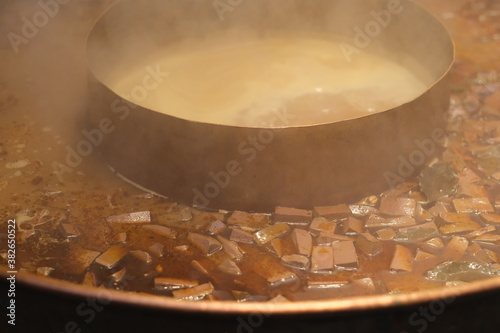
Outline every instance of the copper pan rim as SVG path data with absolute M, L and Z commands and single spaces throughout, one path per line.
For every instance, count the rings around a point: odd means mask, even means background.
M 500 277 L 490 278 L 465 285 L 431 289 L 413 292 L 394 294 L 386 294 L 367 296 L 348 297 L 341 299 L 305 301 L 295 301 L 288 303 L 251 302 L 221 301 L 181 301 L 166 297 L 142 293 L 118 291 L 75 284 L 70 282 L 41 276 L 26 272 L 19 272 L 16 277 L 16 281 L 29 286 L 69 296 L 84 298 L 92 298 L 112 303 L 166 311 L 191 312 L 210 314 L 228 315 L 258 313 L 266 315 L 286 315 L 332 313 L 388 309 L 403 306 L 410 306 L 423 303 L 448 299 L 453 299 L 500 289 Z M 0 270 L 0 276 L 5 277 L 9 276 L 8 272 L 3 266 Z

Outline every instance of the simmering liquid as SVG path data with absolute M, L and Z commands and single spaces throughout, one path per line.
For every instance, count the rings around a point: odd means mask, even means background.
M 215 39 L 194 50 L 188 47 L 174 48 L 157 55 L 151 62 L 132 68 L 126 75 L 115 80 L 112 86 L 118 94 L 148 108 L 184 119 L 227 125 L 274 127 L 290 125 L 306 125 L 346 120 L 395 107 L 415 98 L 426 90 L 426 85 L 409 70 L 396 62 L 364 51 L 352 55 L 350 63 L 345 57 L 339 43 L 327 40 L 291 38 L 267 38 L 228 43 L 222 39 Z M 148 71 L 144 68 L 153 68 L 169 75 L 155 86 L 138 93 Z M 287 116 L 286 123 L 279 123 L 275 114 L 286 110 Z

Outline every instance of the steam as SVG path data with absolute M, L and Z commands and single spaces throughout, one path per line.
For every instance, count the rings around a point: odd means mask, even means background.
M 2 20 L 7 20 L 1 25 L 2 47 L 2 76 L 19 98 L 21 103 L 20 107 L 29 109 L 41 127 L 53 126 L 64 132 L 69 120 L 81 116 L 85 104 L 86 88 L 86 61 L 84 51 L 87 34 L 99 14 L 116 1 L 67 1 L 43 0 L 34 1 L 11 2 L 8 6 L 4 1 L 1 6 L 7 7 L 7 12 L 2 10 Z M 23 40 L 21 44 L 13 43 L 18 39 Z

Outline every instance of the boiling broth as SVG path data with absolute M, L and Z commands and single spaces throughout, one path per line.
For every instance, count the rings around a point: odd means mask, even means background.
M 414 99 L 426 90 L 426 84 L 414 75 L 411 70 L 392 60 L 362 50 L 350 59 L 345 57 L 339 42 L 329 40 L 283 37 L 279 38 L 255 39 L 229 43 L 222 38 L 214 38 L 195 47 L 188 44 L 168 49 L 113 80 L 112 89 L 123 97 L 150 109 L 188 120 L 228 125 L 260 127 L 279 127 L 284 124 L 274 124 L 274 112 L 285 109 L 290 116 L 290 126 L 308 125 L 346 120 L 389 109 Z M 150 89 L 138 91 L 148 71 L 144 68 L 154 68 L 168 73 L 168 77 Z

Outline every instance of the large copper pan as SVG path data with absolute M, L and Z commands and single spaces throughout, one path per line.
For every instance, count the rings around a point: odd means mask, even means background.
M 454 59 L 454 49 L 448 33 L 433 16 L 410 1 L 372 0 L 368 1 L 324 0 L 304 1 L 292 0 L 239 2 L 221 18 L 211 1 L 190 0 L 186 1 L 153 1 L 147 7 L 136 1 L 123 1 L 104 14 L 90 34 L 87 51 L 90 88 L 90 116 L 92 127 L 99 129 L 104 118 L 110 120 L 113 127 L 98 148 L 106 162 L 120 174 L 136 184 L 180 202 L 219 209 L 269 212 L 277 205 L 304 208 L 357 200 L 368 194 L 380 192 L 392 184 L 395 174 L 399 179 L 413 176 L 437 150 L 439 133 L 444 134 L 445 114 L 449 104 L 448 72 Z M 385 111 L 360 118 L 331 123 L 290 127 L 272 131 L 268 129 L 220 125 L 186 120 L 159 113 L 132 103 L 125 103 L 111 88 L 110 79 L 139 60 L 157 52 L 172 42 L 187 39 L 202 40 L 214 32 L 247 29 L 263 34 L 278 31 L 304 36 L 341 36 L 351 47 L 382 49 L 385 56 L 399 62 L 419 75 L 424 68 L 432 78 L 427 91 L 413 100 Z M 265 147 L 252 161 L 239 148 L 242 143 L 260 136 L 265 138 Z M 376 12 L 391 13 L 388 20 L 378 22 Z M 421 144 L 430 141 L 433 146 L 428 152 Z M 228 176 L 215 179 L 222 172 Z M 409 162 L 409 169 L 401 165 Z M 358 37 L 362 28 L 364 37 Z
M 266 303 L 204 302 L 177 301 L 164 297 L 87 287 L 43 277 L 19 273 L 17 277 L 16 302 L 18 306 L 17 325 L 21 332 L 37 332 L 41 331 L 58 332 L 100 332 L 122 331 L 127 332 L 139 332 L 145 329 L 149 332 L 181 331 L 186 332 L 268 332 L 277 333 L 300 332 L 375 332 L 388 333 L 417 332 L 423 328 L 427 332 L 470 332 L 476 329 L 486 332 L 496 332 L 500 326 L 500 321 L 497 315 L 500 305 L 499 301 L 500 279 L 494 278 L 471 284 L 443 289 L 434 289 L 411 293 L 349 298 L 329 301 L 316 301 L 270 304 Z M 2 278 L 0 284 L 3 290 L 8 290 L 6 280 Z M 8 276 L 3 269 L 1 275 Z
M 500 327 L 500 293 L 500 278 L 494 278 L 465 285 L 410 293 L 339 299 L 328 301 L 316 301 L 276 304 L 221 302 L 179 302 L 169 298 L 137 293 L 121 292 L 89 287 L 19 271 L 16 277 L 17 326 L 7 326 L 5 316 L 0 325 L 5 332 L 152 332 L 274 332 L 469 332 L 473 331 L 496 332 Z M 446 76 L 454 54 L 446 31 L 427 13 L 410 2 L 403 2 L 412 12 L 394 21 L 399 26 L 387 36 L 399 36 L 398 31 L 405 35 L 388 44 L 396 51 L 401 46 L 414 50 L 421 61 L 436 73 L 435 84 L 422 96 L 401 107 L 376 116 L 390 118 L 408 127 L 386 126 L 377 133 L 389 143 L 389 148 L 401 149 L 409 128 L 415 129 L 416 138 L 426 139 L 433 128 L 442 128 L 443 122 L 441 116 L 448 102 Z M 149 148 L 131 128 L 139 132 L 151 124 L 133 123 L 137 119 L 144 121 L 148 113 L 151 122 L 155 121 L 154 112 L 135 107 L 128 123 L 120 122 L 114 134 L 106 138 L 102 151 L 109 163 L 126 176 L 160 192 L 160 178 L 150 177 L 149 184 L 138 178 L 140 165 L 130 165 L 128 157 L 133 153 L 126 145 L 149 154 Z M 121 26 L 122 30 L 106 30 L 103 22 L 119 15 L 128 23 L 140 21 L 143 26 L 167 23 L 150 20 L 153 14 L 160 14 L 154 6 L 144 12 L 125 13 L 126 6 L 135 6 L 130 0 L 115 8 L 125 10 L 114 14 L 108 12 L 90 38 L 112 48 L 107 51 L 119 52 L 119 46 L 110 42 L 116 37 L 129 38 L 135 24 Z M 106 60 L 95 74 L 91 72 L 92 87 L 95 94 L 93 100 L 93 122 L 109 113 L 110 104 L 118 97 L 107 88 L 104 82 L 97 82 L 99 73 L 120 60 L 120 55 L 110 58 L 101 53 L 94 56 Z M 193 13 L 216 16 L 211 7 L 212 1 L 185 1 L 147 1 L 159 5 L 165 2 L 170 9 L 160 13 L 172 17 L 191 17 L 190 26 L 197 26 L 199 20 L 193 21 Z M 366 9 L 358 12 L 361 16 L 355 16 L 345 7 L 337 17 L 339 22 L 348 22 L 351 27 L 361 24 L 375 4 L 384 2 L 361 1 Z M 228 0 L 235 16 L 228 16 L 225 23 L 217 23 L 222 27 L 241 22 L 249 13 L 245 3 L 263 3 L 255 0 L 247 1 Z M 376 177 L 368 181 L 359 179 L 359 193 L 374 191 L 387 185 Z M 3 265 L 0 269 L 0 289 L 5 292 L 1 302 L 5 312 L 5 295 L 10 286 L 5 278 L 11 275 Z M 177 124 L 198 130 L 207 125 L 161 116 L 174 123 L 167 128 L 173 130 Z M 329 12 L 319 5 L 314 10 L 297 12 L 325 18 Z M 306 1 L 267 1 L 269 6 L 297 3 L 306 8 Z M 385 156 L 408 156 L 413 151 L 407 146 L 407 150 L 390 153 L 388 148 Z M 336 126 L 348 126 L 346 122 L 313 127 L 333 135 L 325 129 Z M 308 4 L 353 3 L 358 1 L 307 1 Z M 336 22 L 314 21 L 318 27 L 335 26 Z M 252 133 L 255 129 L 223 128 L 228 131 L 248 131 L 241 135 Z M 168 161 L 160 154 L 150 157 L 155 161 Z M 163 193 L 182 199 L 181 192 Z M 258 12 L 264 23 L 267 13 L 263 10 Z M 147 50 L 137 49 L 136 56 L 142 56 Z M 275 17 L 283 24 L 286 15 Z M 221 201 L 220 206 L 230 207 L 228 201 Z M 308 128 L 295 128 L 290 131 L 306 131 Z M 364 146 L 359 146 L 365 154 L 370 151 Z M 162 34 L 159 38 L 169 39 L 169 34 Z M 126 156 L 117 156 L 117 151 L 123 151 Z M 393 134 L 396 142 L 387 141 Z M 182 26 L 175 34 L 182 35 Z M 346 28 L 345 33 L 353 35 L 352 31 Z M 422 317 L 423 310 L 431 317 Z M 243 199 L 234 205 L 247 203 Z M 188 203 L 193 198 L 186 194 Z M 349 198 L 347 191 L 342 200 Z M 415 42 L 424 39 L 423 45 Z M 381 158 L 380 163 L 390 163 Z M 351 162 L 349 170 L 355 170 Z M 291 204 L 295 201 L 279 201 Z M 248 209 L 260 209 L 253 205 Z M 382 35 L 380 41 L 388 40 Z M 434 107 L 425 108 L 426 103 Z M 160 170 L 154 168 L 147 173 Z M 368 140 L 365 136 L 358 141 Z M 208 126 L 214 129 L 222 126 Z M 197 33 L 203 34 L 201 27 Z M 263 199 L 259 204 L 267 204 Z

